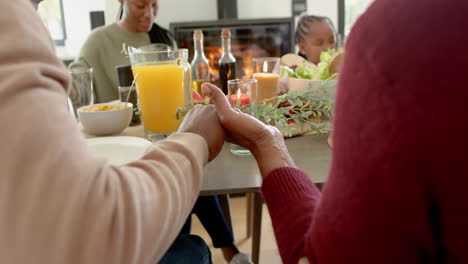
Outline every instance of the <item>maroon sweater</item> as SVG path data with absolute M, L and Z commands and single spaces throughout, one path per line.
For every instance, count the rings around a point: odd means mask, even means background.
M 468 0 L 376 0 L 365 15 L 358 20 L 346 44 L 346 58 L 339 85 L 336 112 L 332 169 L 324 190 L 321 194 L 304 173 L 296 169 L 282 168 L 273 171 L 264 181 L 262 190 L 271 215 L 283 263 L 295 263 L 305 255 L 312 264 L 359 263 L 468 263 L 468 79 Z

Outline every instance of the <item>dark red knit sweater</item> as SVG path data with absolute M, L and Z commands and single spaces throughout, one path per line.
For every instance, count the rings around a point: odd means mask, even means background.
M 295 263 L 305 255 L 312 264 L 359 263 L 388 264 L 415 263 L 468 263 L 468 0 L 377 0 L 357 22 L 346 44 L 346 58 L 339 85 L 336 112 L 332 169 L 322 195 L 304 173 L 296 169 L 282 168 L 273 171 L 264 181 L 262 191 L 270 212 L 283 263 Z

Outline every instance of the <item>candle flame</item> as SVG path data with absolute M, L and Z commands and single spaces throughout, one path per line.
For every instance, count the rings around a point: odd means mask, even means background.
M 268 66 L 267 61 L 264 61 L 263 68 L 263 72 L 268 72 Z
M 238 89 L 237 96 L 238 100 L 241 96 L 241 89 Z

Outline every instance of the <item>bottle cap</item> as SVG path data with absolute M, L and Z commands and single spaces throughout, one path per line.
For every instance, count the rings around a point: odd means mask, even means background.
M 224 39 L 230 38 L 231 37 L 231 33 L 229 28 L 222 28 L 221 38 L 222 37 Z
M 131 65 L 120 65 L 115 67 L 117 72 L 118 78 L 118 82 L 121 87 L 131 86 L 132 83 L 134 78 L 132 70 Z
M 195 29 L 194 32 L 193 36 L 194 40 L 202 40 L 203 38 L 203 33 L 201 29 Z

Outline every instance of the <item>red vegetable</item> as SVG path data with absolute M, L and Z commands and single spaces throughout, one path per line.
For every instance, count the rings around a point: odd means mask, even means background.
M 202 104 L 204 105 L 209 104 L 211 103 L 209 98 L 208 96 L 204 96 L 202 97 L 198 92 L 193 89 L 192 90 L 192 95 L 193 99 L 196 104 Z
M 198 92 L 193 89 L 192 90 L 192 96 L 194 101 L 200 103 L 205 99 L 198 93 Z

